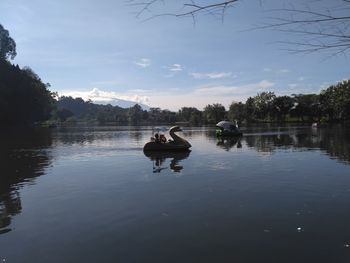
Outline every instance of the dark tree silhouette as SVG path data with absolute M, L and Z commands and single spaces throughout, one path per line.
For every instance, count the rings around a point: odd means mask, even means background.
M 240 124 L 247 116 L 246 115 L 246 105 L 241 102 L 232 102 L 229 108 L 228 115 L 229 120 L 233 121 L 237 120 Z
M 284 121 L 286 117 L 294 106 L 295 100 L 292 98 L 288 96 L 278 96 L 280 97 L 275 97 L 272 104 L 272 114 L 270 115 L 274 116 L 274 118 L 280 121 Z
M 210 123 L 214 124 L 224 119 L 225 119 L 226 112 L 225 108 L 222 104 L 218 103 L 213 103 L 215 104 L 205 106 L 203 113 L 204 120 L 206 123 Z
M 13 59 L 16 55 L 16 44 L 14 40 L 9 36 L 9 32 L 0 24 L 0 60 L 7 60 L 8 58 Z
M 47 120 L 50 116 L 54 101 L 53 96 L 54 94 L 48 90 L 49 84 L 43 83 L 37 74 L 27 66 L 22 69 L 17 65 L 11 65 L 8 59 L 13 59 L 16 55 L 16 43 L 10 36 L 8 31 L 0 24 L 0 123 L 7 125 L 31 125 L 36 122 Z
M 7 125 L 31 125 L 36 122 L 47 120 L 50 116 L 51 111 L 54 103 L 53 94 L 48 89 L 48 84 L 43 83 L 39 77 L 29 68 L 20 69 L 18 66 L 11 65 L 8 61 L 0 60 L 0 123 Z

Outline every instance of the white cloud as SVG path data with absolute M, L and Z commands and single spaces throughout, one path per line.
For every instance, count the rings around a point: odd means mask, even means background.
M 242 91 L 241 87 L 237 86 L 230 86 L 220 85 L 218 86 L 213 86 L 203 87 L 196 89 L 194 93 L 198 95 L 213 96 L 219 96 L 231 94 L 236 93 L 241 93 Z
M 138 60 L 133 63 L 143 68 L 149 67 L 151 64 L 151 60 L 147 58 L 142 58 Z
M 169 70 L 168 74 L 163 75 L 163 77 L 167 78 L 171 78 L 175 76 L 178 72 L 180 72 L 184 70 L 181 64 L 174 63 L 176 64 L 173 64 L 169 66 L 163 66 L 162 68 Z
M 216 103 L 222 103 L 227 109 L 232 102 L 233 101 L 245 101 L 250 96 L 254 96 L 259 92 L 266 91 L 275 86 L 275 83 L 268 80 L 261 80 L 260 82 L 244 84 L 245 85 L 219 85 L 203 86 L 185 91 L 177 88 L 160 90 L 136 89 L 121 93 L 110 91 L 105 91 L 95 88 L 89 91 L 63 91 L 59 92 L 59 96 L 66 95 L 64 96 L 80 97 L 86 100 L 90 99 L 94 102 L 104 104 L 111 103 L 115 100 L 121 99 L 135 102 L 145 104 L 151 107 L 159 107 L 163 109 L 167 109 L 176 111 L 182 107 L 196 107 L 199 109 L 203 109 L 206 105 Z
M 179 72 L 183 70 L 183 69 L 182 65 L 178 64 L 173 64 L 167 68 L 169 69 L 169 70 L 173 72 Z
M 331 84 L 328 82 L 323 82 L 320 86 L 320 90 L 319 88 L 320 91 L 328 88 Z
M 289 86 L 289 88 L 293 89 L 299 86 L 298 84 L 292 83 L 287 85 Z
M 268 80 L 263 80 L 258 83 L 254 84 L 249 84 L 252 85 L 257 85 L 259 88 L 264 89 L 269 88 L 275 86 L 275 83 Z
M 288 69 L 280 69 L 279 72 L 282 73 L 288 73 L 291 71 Z
M 172 73 L 168 74 L 162 76 L 165 78 L 171 78 L 175 76 L 175 73 Z
M 265 72 L 280 73 L 287 73 L 292 72 L 288 69 L 281 69 L 277 70 L 269 68 L 264 68 L 263 71 Z
M 195 90 L 194 93 L 198 95 L 205 96 L 216 96 L 231 95 L 235 95 L 239 94 L 240 95 L 256 93 L 256 92 L 263 91 L 274 86 L 275 84 L 276 83 L 266 80 L 259 81 L 261 82 L 237 86 L 228 86 L 224 85 L 214 86 L 202 87 Z
M 255 96 L 258 92 L 265 91 L 275 86 L 275 83 L 268 80 L 263 80 L 256 83 L 251 83 L 243 85 L 230 86 L 228 85 L 216 85 L 198 87 L 191 91 L 185 92 L 171 92 L 167 91 L 151 94 L 149 103 L 151 106 L 165 108 L 172 110 L 177 110 L 180 108 L 185 106 L 190 107 L 196 107 L 199 109 L 203 109 L 206 105 L 216 103 L 222 103 L 227 109 L 232 102 L 233 101 L 245 101 L 250 96 Z
M 232 74 L 232 72 L 218 72 L 204 73 L 192 72 L 194 73 L 189 73 L 189 75 L 196 79 L 218 79 L 230 77 Z M 234 77 L 236 77 L 235 75 Z
M 125 100 L 139 103 L 146 104 L 147 105 L 149 101 L 149 97 L 147 96 L 141 96 L 137 94 L 119 94 L 115 92 L 111 91 L 103 91 L 97 88 L 93 88 L 92 90 L 88 91 L 68 91 L 70 90 L 62 91 L 58 92 L 60 96 L 71 96 L 75 98 L 79 97 L 85 100 L 92 100 L 93 102 L 100 103 L 111 103 L 116 100 Z
M 115 86 L 119 84 L 119 82 L 114 80 L 108 80 L 104 81 L 97 81 L 89 83 L 92 85 L 90 86 Z
M 128 90 L 128 92 L 135 93 L 148 93 L 153 91 L 149 89 L 131 89 L 133 90 Z

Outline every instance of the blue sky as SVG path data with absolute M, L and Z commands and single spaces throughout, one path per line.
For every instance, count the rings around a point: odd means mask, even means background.
M 270 9 L 282 7 L 282 0 L 242 1 L 233 8 L 227 11 L 223 22 L 211 16 L 204 15 L 197 17 L 195 26 L 190 18 L 161 17 L 144 22 L 134 16 L 138 8 L 127 5 L 127 1 L 101 0 L 0 0 L 0 22 L 10 33 L 17 43 L 17 56 L 13 62 L 22 66 L 30 66 L 44 81 L 51 83 L 51 90 L 63 95 L 78 96 L 100 102 L 117 98 L 135 101 L 164 109 L 177 110 L 183 106 L 190 106 L 202 109 L 206 104 L 221 103 L 227 108 L 232 101 L 245 101 L 247 97 L 253 96 L 262 91 L 273 91 L 278 95 L 298 93 L 314 93 L 350 76 L 349 58 L 343 55 L 329 57 L 326 53 L 302 54 L 293 54 L 284 50 L 278 42 L 289 36 L 280 32 L 268 30 L 246 30 L 262 24 L 271 14 Z M 154 8 L 155 12 L 166 12 L 172 7 L 166 4 Z

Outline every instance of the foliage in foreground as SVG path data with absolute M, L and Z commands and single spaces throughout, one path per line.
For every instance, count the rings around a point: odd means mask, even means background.
M 13 59 L 16 55 L 16 43 L 10 36 L 8 31 L 0 24 L 0 107 L 0 122 L 4 125 L 26 125 L 45 120 L 49 118 L 54 103 L 53 94 L 48 90 L 49 84 L 44 84 L 38 76 L 28 67 L 20 69 L 18 65 L 12 65 L 7 59 Z
M 7 125 L 26 125 L 41 121 L 47 120 L 50 116 L 51 111 L 54 103 L 53 94 L 48 89 L 48 84 L 44 84 L 36 74 L 29 68 L 21 69 L 17 66 L 12 65 L 8 62 L 0 59 L 0 123 Z

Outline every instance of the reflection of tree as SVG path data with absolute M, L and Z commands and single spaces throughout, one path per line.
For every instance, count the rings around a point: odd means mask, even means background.
M 153 171 L 154 173 L 158 173 L 165 169 L 167 168 L 162 166 L 166 159 L 171 159 L 170 164 L 169 166 L 172 171 L 176 172 L 180 172 L 183 168 L 184 167 L 178 164 L 182 160 L 187 159 L 190 153 L 190 151 L 186 151 L 184 152 L 144 152 L 145 155 L 152 161 L 153 165 Z
M 344 127 L 341 125 L 335 125 L 330 127 L 315 129 L 311 129 L 311 134 L 298 136 L 298 147 L 315 148 L 319 148 L 324 151 L 329 155 L 338 159 L 345 162 L 350 163 L 350 133 L 349 128 Z
M 90 130 L 86 129 L 86 132 L 82 132 L 82 130 L 76 130 L 71 128 L 67 128 L 63 127 L 65 128 L 60 128 L 55 136 L 58 140 L 60 143 L 65 144 L 75 144 L 73 143 L 80 144 L 91 143 L 95 140 L 97 139 L 95 134 L 93 134 Z
M 11 221 L 11 217 L 16 215 L 16 214 L 20 213 L 22 208 L 19 193 L 20 192 L 12 190 L 6 193 L 2 193 L 0 197 L 0 234 L 10 231 L 10 229 L 2 229 L 10 225 Z
M 249 147 L 253 148 L 260 152 L 272 152 L 279 148 L 299 148 L 307 150 L 314 149 L 319 149 L 326 152 L 329 155 L 345 162 L 350 163 L 350 133 L 349 129 L 341 125 L 335 125 L 335 126 L 319 128 L 316 129 L 306 128 L 298 132 L 290 132 L 267 134 L 262 133 L 258 135 L 248 135 L 243 137 Z
M 247 136 L 244 138 L 248 146 L 255 149 L 260 152 L 272 152 L 278 147 L 286 148 L 290 147 L 293 143 L 293 141 L 292 137 L 286 134 L 281 135 L 277 133 L 275 134 L 271 135 L 263 135 L 265 134 L 257 135 Z
M 236 145 L 237 148 L 241 148 L 242 147 L 241 142 L 241 137 L 221 137 L 217 143 L 217 147 L 218 146 L 228 151 Z
M 142 132 L 139 127 L 132 127 L 136 129 L 134 130 L 129 132 L 129 137 L 133 139 L 134 139 L 135 142 L 141 142 L 142 138 Z
M 0 156 L 2 163 L 2 171 L 0 177 L 0 234 L 11 230 L 4 227 L 8 227 L 11 223 L 11 218 L 15 215 L 21 212 L 22 207 L 19 192 L 20 186 L 19 184 L 23 182 L 31 182 L 34 178 L 43 174 L 43 169 L 49 165 L 50 159 L 45 149 L 51 145 L 51 135 L 49 130 L 45 130 L 35 131 L 32 130 L 28 131 L 19 132 L 9 131 L 2 131 L 0 135 Z
M 127 139 L 134 138 L 141 141 L 140 135 L 141 136 L 140 132 L 135 127 L 135 131 L 131 131 L 128 129 L 122 129 L 118 128 L 117 130 L 115 126 L 98 127 L 98 130 L 96 130 L 96 127 L 62 127 L 55 130 L 55 139 L 54 143 L 70 145 L 74 144 L 85 145 L 91 144 L 95 141 L 104 141 L 108 139 L 111 140 L 122 140 L 123 138 Z

